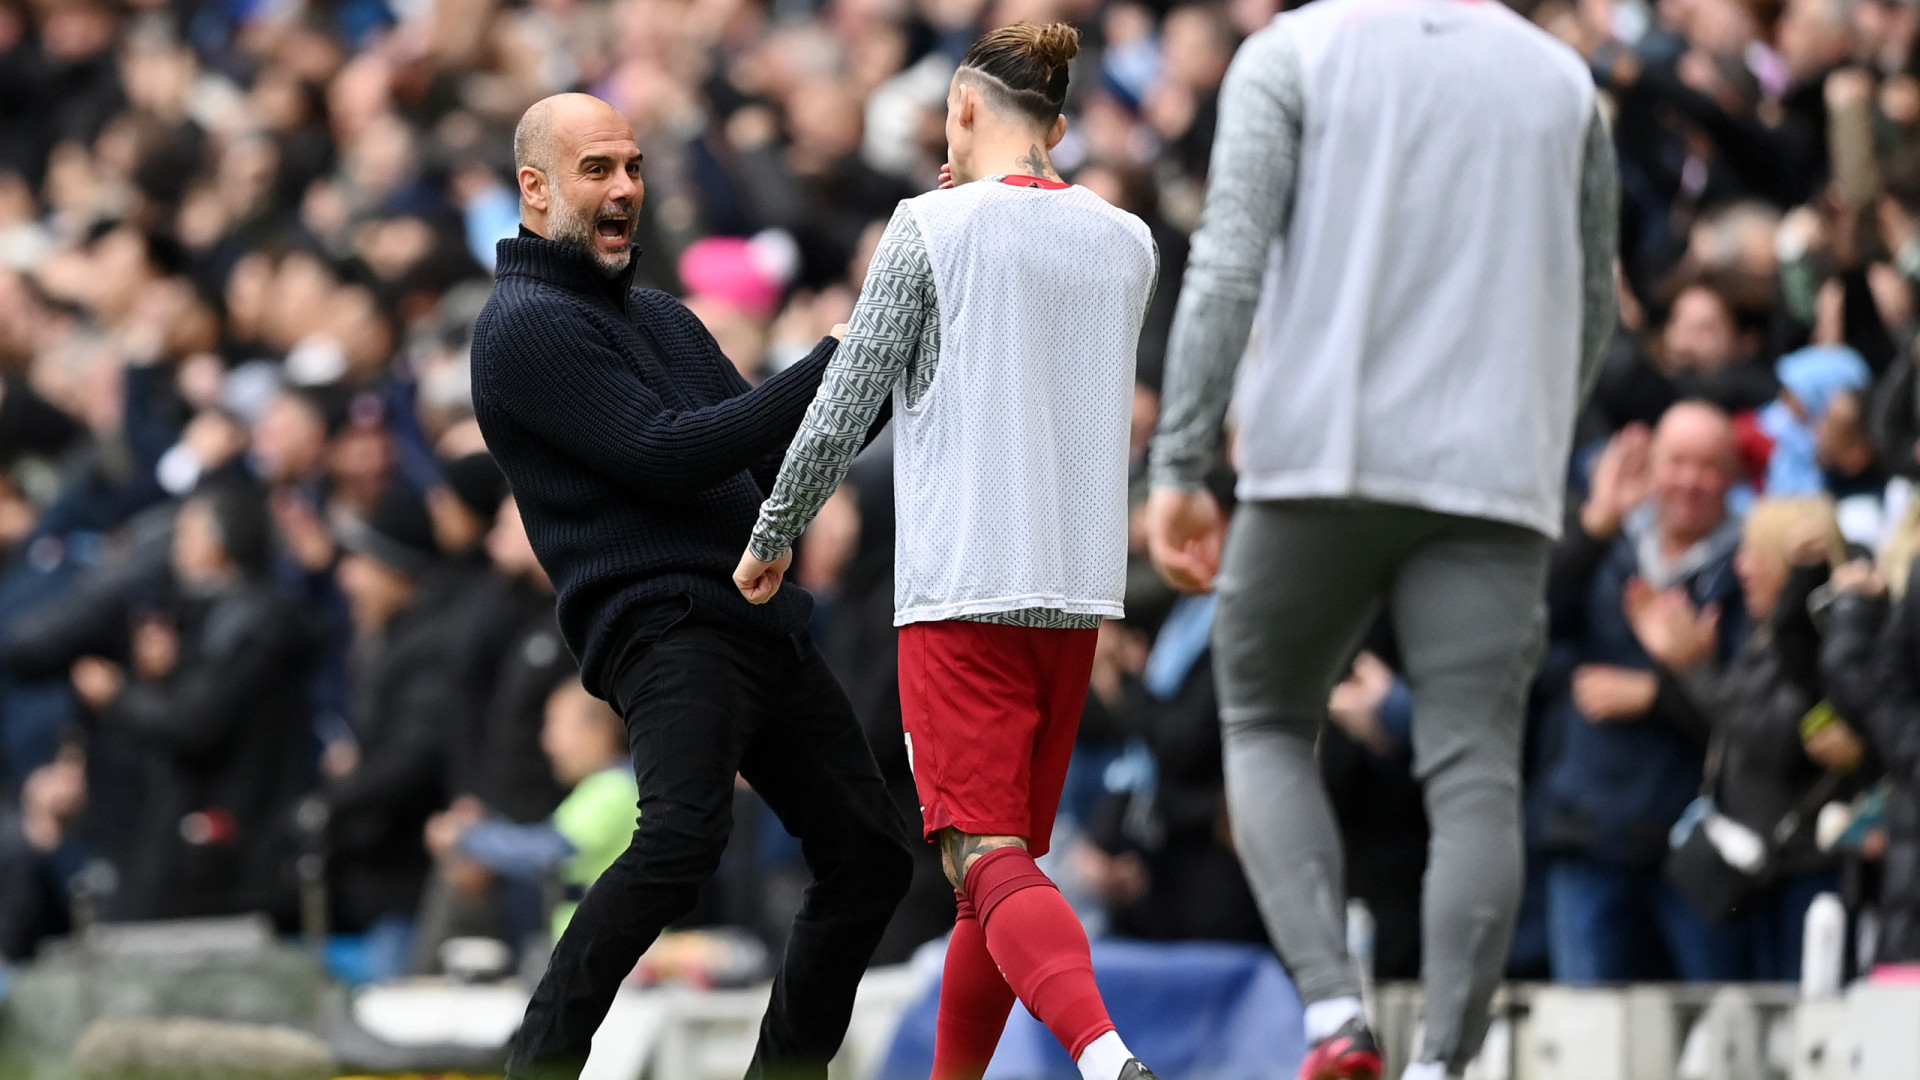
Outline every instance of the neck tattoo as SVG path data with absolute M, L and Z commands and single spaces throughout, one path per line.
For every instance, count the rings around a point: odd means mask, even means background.
M 1044 179 L 1058 178 L 1038 144 L 1031 144 L 1028 154 L 1016 159 L 1016 163 L 1027 170 L 1028 174 Z

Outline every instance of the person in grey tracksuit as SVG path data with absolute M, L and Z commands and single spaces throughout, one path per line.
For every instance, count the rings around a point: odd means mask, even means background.
M 1574 419 L 1616 320 L 1617 165 L 1591 79 L 1579 56 L 1500 4 L 1429 0 L 1322 0 L 1282 16 L 1243 44 L 1225 81 L 1205 203 L 1171 337 L 1162 416 L 1152 450 L 1148 539 L 1157 564 L 1176 586 L 1221 594 L 1214 638 L 1233 835 L 1274 940 L 1304 999 L 1310 1055 L 1302 1076 L 1334 1075 L 1346 1054 L 1371 1045 L 1344 939 L 1340 846 L 1313 754 L 1329 695 L 1383 605 L 1391 617 L 1415 699 L 1414 756 L 1432 824 L 1430 867 L 1423 887 L 1425 1030 L 1406 1078 L 1434 1080 L 1459 1072 L 1480 1048 L 1523 885 L 1518 755 L 1525 693 L 1543 642 L 1543 590 L 1551 545 L 1559 532 Z M 1231 398 L 1240 510 L 1227 532 L 1200 480 L 1223 449 Z

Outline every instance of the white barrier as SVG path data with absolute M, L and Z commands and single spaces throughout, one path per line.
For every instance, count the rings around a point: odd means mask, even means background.
M 1678 1048 L 1677 1019 L 1668 995 L 1658 988 L 1647 987 L 1613 990 L 1542 987 L 1526 997 L 1527 1012 L 1520 1024 L 1513 1074 L 1518 1080 L 1673 1080 Z
M 743 990 L 701 991 L 680 986 L 645 990 L 623 989 L 594 1038 L 592 1054 L 580 1080 L 639 1080 L 643 1075 L 681 1080 L 736 1080 L 749 1065 L 770 990 L 764 987 Z M 923 993 L 930 973 L 909 965 L 871 970 L 861 982 L 848 1035 L 831 1067 L 832 1080 L 862 1080 L 876 1072 L 891 1044 L 900 1015 Z
M 1846 997 L 1847 1028 L 1846 1035 L 1851 1044 L 1849 1080 L 1920 1080 L 1920 986 L 1880 986 L 1863 984 L 1850 989 Z
M 1793 1051 L 1791 1080 L 1852 1080 L 1852 1042 L 1848 1034 L 1848 1005 L 1842 1000 L 1804 1001 L 1793 1010 Z
M 1846 989 L 1843 997 L 1803 1000 L 1789 984 L 1643 984 L 1605 988 L 1579 988 L 1517 983 L 1503 988 L 1495 1006 L 1500 1038 L 1491 1038 L 1467 1075 L 1474 1080 L 1920 1080 L 1920 986 L 1861 983 Z M 1380 987 L 1375 1015 L 1393 1076 L 1404 1065 L 1418 1019 L 1420 994 L 1415 984 L 1395 983 Z

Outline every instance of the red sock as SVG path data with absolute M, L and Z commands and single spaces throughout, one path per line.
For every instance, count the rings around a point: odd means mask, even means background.
M 991 1060 L 1016 997 L 989 953 L 985 934 L 970 900 L 958 893 L 958 916 L 946 955 L 940 993 L 932 1080 L 979 1080 Z
M 979 859 L 967 873 L 966 890 L 984 930 L 987 947 L 1005 979 L 1033 1016 L 1047 1026 L 1076 1060 L 1096 1038 L 1115 1029 L 1098 990 L 1092 970 L 1089 944 L 1079 920 L 1052 881 L 1043 875 L 1026 849 L 1010 847 L 993 850 Z

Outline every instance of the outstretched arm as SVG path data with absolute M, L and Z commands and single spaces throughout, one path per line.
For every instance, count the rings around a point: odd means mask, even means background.
M 830 364 L 759 517 L 748 546 L 748 558 L 770 565 L 783 555 L 839 485 L 895 387 L 920 355 L 926 325 L 938 319 L 931 263 L 924 240 L 909 210 L 898 209 L 876 252 L 844 342 Z
M 535 433 L 575 459 L 646 497 L 686 498 L 753 466 L 788 439 L 804 412 L 838 343 L 825 338 L 806 358 L 752 390 L 702 408 L 674 409 L 634 375 L 629 362 L 605 344 L 590 340 L 568 341 L 559 349 L 517 327 L 495 326 L 492 363 L 487 364 L 488 390 L 514 423 Z

